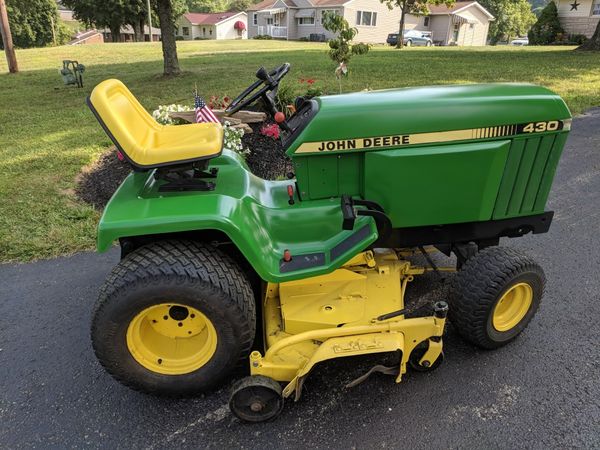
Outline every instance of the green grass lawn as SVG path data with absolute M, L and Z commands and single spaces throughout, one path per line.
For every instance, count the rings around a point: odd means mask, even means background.
M 191 92 L 195 83 L 204 95 L 235 95 L 253 81 L 254 73 L 259 66 L 273 67 L 287 61 L 293 68 L 288 78 L 294 86 L 298 77 L 317 78 L 327 92 L 337 92 L 337 82 L 333 74 L 334 64 L 327 57 L 324 44 L 271 41 L 195 41 L 178 43 L 179 56 L 184 75 L 175 79 L 163 79 L 160 44 L 111 44 L 23 50 L 17 52 L 21 73 L 8 76 L 4 58 L 0 63 L 0 199 L 0 261 L 23 261 L 94 248 L 95 228 L 100 213 L 73 197 L 74 180 L 82 167 L 94 161 L 111 143 L 85 105 L 85 98 L 97 82 L 112 77 L 121 79 L 150 111 L 160 104 L 191 103 Z M 526 48 L 491 47 L 485 48 L 444 48 L 395 50 L 376 46 L 368 55 L 354 58 L 350 66 L 350 76 L 344 83 L 344 91 L 435 84 L 485 82 L 524 81 L 545 85 L 563 96 L 575 114 L 600 103 L 600 54 L 574 52 L 566 47 Z M 87 66 L 84 89 L 63 86 L 58 73 L 62 59 L 76 59 Z

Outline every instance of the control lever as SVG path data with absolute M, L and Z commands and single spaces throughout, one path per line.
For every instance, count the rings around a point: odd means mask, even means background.
M 341 206 L 343 217 L 342 229 L 347 230 L 353 230 L 355 221 L 357 216 L 354 208 L 354 204 L 353 200 L 350 196 L 346 195 L 342 195 L 341 200 Z

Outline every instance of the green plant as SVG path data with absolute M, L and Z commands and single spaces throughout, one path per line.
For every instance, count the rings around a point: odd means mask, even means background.
M 328 41 L 329 49 L 329 57 L 338 64 L 335 72 L 338 80 L 340 93 L 342 92 L 341 80 L 342 76 L 347 76 L 348 72 L 347 66 L 352 56 L 365 54 L 370 50 L 370 45 L 362 43 L 351 44 L 358 31 L 355 27 L 351 27 L 343 16 L 330 12 L 323 12 L 323 27 L 337 36 Z
M 576 45 L 580 45 L 585 43 L 588 39 L 585 35 L 581 34 L 572 34 L 568 36 L 568 41 L 571 42 Z
M 272 36 L 268 35 L 257 35 L 253 37 L 253 39 L 262 40 L 271 40 L 272 38 Z
M 559 21 L 557 8 L 555 3 L 551 1 L 543 10 L 537 22 L 533 25 L 528 34 L 529 42 L 530 45 L 548 45 L 559 40 L 559 34 L 565 33 Z
M 297 96 L 295 90 L 290 83 L 283 82 L 280 83 L 275 101 L 278 110 L 283 112 L 288 116 L 288 105 L 293 105 L 296 97 Z
M 251 153 L 248 148 L 244 148 L 242 141 L 244 134 L 244 130 L 241 128 L 233 128 L 229 122 L 225 120 L 224 124 L 224 135 L 223 144 L 224 148 L 235 151 L 244 157 Z
M 160 124 L 165 125 L 179 125 L 187 123 L 185 120 L 177 118 L 172 118 L 169 113 L 178 112 L 190 111 L 193 109 L 191 107 L 184 105 L 174 104 L 169 105 L 160 105 L 157 109 L 153 111 L 152 115 L 155 120 Z
M 178 41 L 183 41 L 184 39 L 184 37 L 182 36 L 175 36 L 175 40 Z

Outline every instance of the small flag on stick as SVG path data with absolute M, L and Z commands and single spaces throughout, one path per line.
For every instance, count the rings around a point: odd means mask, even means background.
M 194 90 L 195 112 L 195 118 L 197 123 L 206 123 L 211 122 L 216 123 L 220 123 L 219 119 L 216 116 L 208 106 L 204 100 L 198 94 L 197 90 Z

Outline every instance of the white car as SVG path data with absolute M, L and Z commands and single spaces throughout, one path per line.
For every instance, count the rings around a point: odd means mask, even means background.
M 521 37 L 511 41 L 510 44 L 516 46 L 524 46 L 529 45 L 529 42 L 528 37 Z

